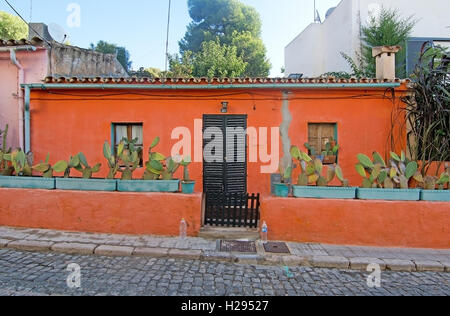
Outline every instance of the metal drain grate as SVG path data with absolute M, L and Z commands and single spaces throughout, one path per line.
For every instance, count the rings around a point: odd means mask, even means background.
M 286 244 L 287 243 L 275 242 L 269 242 L 263 245 L 266 252 L 271 253 L 286 254 L 290 254 L 290 251 Z
M 223 252 L 231 252 L 250 253 L 255 253 L 257 252 L 255 242 L 247 241 L 236 241 L 222 240 L 220 243 L 220 251 Z

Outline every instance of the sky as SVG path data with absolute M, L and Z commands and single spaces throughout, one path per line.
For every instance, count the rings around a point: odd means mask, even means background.
M 133 70 L 142 67 L 153 67 L 164 69 L 168 8 L 169 0 L 132 0 L 126 1 L 108 0 L 8 0 L 27 21 L 40 22 L 61 25 L 70 36 L 69 40 L 72 45 L 88 48 L 90 44 L 103 40 L 123 46 L 130 51 Z M 267 48 L 267 55 L 272 64 L 271 76 L 281 76 L 281 69 L 284 65 L 284 48 L 314 20 L 314 0 L 240 0 L 244 3 L 254 7 L 260 14 L 262 21 L 262 38 Z M 172 0 L 171 20 L 169 44 L 169 53 L 178 53 L 178 41 L 183 38 L 190 20 L 187 4 L 187 0 Z M 328 9 L 338 4 L 341 0 L 316 0 L 316 6 L 323 21 Z M 13 13 L 4 0 L 0 0 L 0 10 Z M 76 19 L 72 19 L 77 7 L 80 9 L 79 26 Z

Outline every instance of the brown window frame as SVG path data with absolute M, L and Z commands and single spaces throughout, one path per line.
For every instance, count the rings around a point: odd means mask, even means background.
M 321 123 L 310 122 L 308 125 L 308 144 L 314 148 L 316 152 L 316 156 L 321 156 L 322 152 L 326 150 L 325 146 L 328 138 L 328 141 L 335 140 L 338 144 L 337 136 L 337 132 L 338 126 L 336 122 L 319 122 Z M 317 125 L 317 137 L 313 138 L 311 134 L 311 128 Z M 322 132 L 324 128 L 332 128 L 333 132 L 325 135 L 324 136 Z M 320 150 L 318 150 L 317 145 L 320 144 Z M 336 164 L 338 161 L 338 154 L 336 158 Z

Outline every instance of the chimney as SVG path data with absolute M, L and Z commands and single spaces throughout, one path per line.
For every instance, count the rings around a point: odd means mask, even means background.
M 48 30 L 48 26 L 46 24 L 42 23 L 30 23 L 28 39 L 31 42 L 33 38 L 38 37 L 42 39 L 46 40 L 50 42 L 55 40 L 51 37 L 51 36 Z
M 394 80 L 396 77 L 396 63 L 395 56 L 400 50 L 402 46 L 380 46 L 372 48 L 372 54 L 375 59 L 376 57 L 376 78 L 381 81 L 386 80 Z

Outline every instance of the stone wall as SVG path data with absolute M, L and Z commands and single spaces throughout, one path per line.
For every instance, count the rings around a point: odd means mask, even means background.
M 64 76 L 68 77 L 79 76 L 91 76 L 95 77 L 99 76 L 118 77 L 129 77 L 123 66 L 118 61 L 114 55 L 101 53 L 86 49 L 61 44 L 53 42 L 51 48 L 48 48 L 50 62 L 49 67 L 48 74 L 54 76 Z

